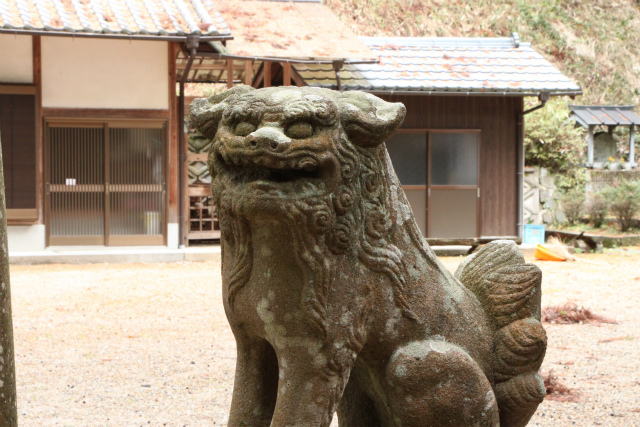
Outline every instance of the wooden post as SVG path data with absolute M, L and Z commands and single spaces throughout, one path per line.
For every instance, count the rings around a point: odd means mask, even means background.
M 32 38 L 33 64 L 33 83 L 36 88 L 36 95 L 35 99 L 36 105 L 35 109 L 36 115 L 35 131 L 36 145 L 35 153 L 36 157 L 36 206 L 39 224 L 44 224 L 44 200 L 45 196 L 44 187 L 44 149 L 43 128 L 42 105 L 41 50 L 41 37 L 35 34 Z
M 270 87 L 271 85 L 272 73 L 271 74 L 272 69 L 271 65 L 273 64 L 269 61 L 265 61 L 263 64 L 263 87 Z
M 17 426 L 16 386 L 15 379 L 15 367 L 12 323 L 8 249 L 4 178 L 2 167 L 2 157 L 0 148 L 0 266 L 0 380 L 0 425 L 12 427 Z
M 588 126 L 587 137 L 587 166 L 592 167 L 594 162 L 594 143 L 593 126 Z
M 227 87 L 229 88 L 233 87 L 234 82 L 233 69 L 233 59 L 227 59 Z
M 631 125 L 629 129 L 629 163 L 632 168 L 636 166 L 635 157 L 635 146 L 634 129 L 634 125 Z
M 283 69 L 283 86 L 287 86 L 291 85 L 291 75 L 292 77 L 291 63 L 287 62 L 282 63 Z
M 180 205 L 178 199 L 180 192 L 178 188 L 179 183 L 178 172 L 178 160 L 179 156 L 178 151 L 179 144 L 178 135 L 178 125 L 180 121 L 178 117 L 178 97 L 176 92 L 177 84 L 176 58 L 179 47 L 178 43 L 170 42 L 168 48 L 168 60 L 169 74 L 168 78 L 169 114 L 167 134 L 167 149 L 166 164 L 167 190 L 165 223 L 173 223 L 178 224 L 180 216 L 178 209 Z M 168 233 L 167 225 L 164 232 Z
M 246 60 L 244 64 L 244 83 L 249 86 L 252 85 L 253 81 L 253 64 L 254 66 L 253 60 Z

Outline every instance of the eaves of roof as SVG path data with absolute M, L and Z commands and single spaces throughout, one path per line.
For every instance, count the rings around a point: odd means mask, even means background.
M 536 96 L 540 94 L 573 96 L 581 94 L 580 87 L 532 48 L 528 43 L 515 43 L 513 38 L 445 38 L 363 37 L 363 41 L 379 56 L 380 63 L 346 65 L 340 73 L 340 88 L 347 90 L 364 90 L 378 93 L 417 94 Z M 305 65 L 295 67 L 309 85 L 333 88 L 338 86 L 334 71 L 329 67 L 318 65 Z
M 190 36 L 195 36 L 202 40 L 218 40 L 232 38 L 224 20 L 215 8 L 213 0 L 73 0 L 66 1 L 53 0 L 2 0 L 0 4 L 0 33 L 63 36 L 164 40 L 184 40 Z

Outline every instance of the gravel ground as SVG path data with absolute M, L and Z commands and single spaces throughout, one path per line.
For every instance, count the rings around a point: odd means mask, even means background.
M 233 380 L 235 348 L 221 305 L 219 264 L 210 263 L 12 266 L 12 279 L 19 413 L 21 426 L 137 426 L 141 425 L 196 426 L 225 425 Z M 545 400 L 532 420 L 534 426 L 602 425 L 613 426 L 640 426 L 640 360 L 638 353 L 640 334 L 640 248 L 613 251 L 600 255 L 581 255 L 575 263 L 538 263 L 543 271 L 543 306 L 558 305 L 571 300 L 602 315 L 616 319 L 620 324 L 547 325 L 549 348 L 542 372 L 553 370 L 560 380 L 575 391 L 576 402 Z M 445 265 L 454 269 L 460 258 L 445 258 Z

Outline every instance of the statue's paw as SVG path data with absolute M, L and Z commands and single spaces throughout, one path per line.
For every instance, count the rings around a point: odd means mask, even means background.
M 399 418 L 401 426 L 498 426 L 498 410 L 494 393 L 489 382 L 481 369 L 468 353 L 458 346 L 444 341 L 436 340 L 426 340 L 409 343 L 396 351 L 387 365 L 386 375 L 390 390 L 390 403 L 395 418 Z
M 546 393 L 545 387 L 542 379 L 536 372 L 519 375 L 507 381 L 497 384 L 495 387 L 496 396 L 500 410 L 500 422 L 502 427 L 521 427 L 526 426 L 529 420 L 543 399 Z

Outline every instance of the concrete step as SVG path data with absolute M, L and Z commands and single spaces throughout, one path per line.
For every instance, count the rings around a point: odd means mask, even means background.
M 467 255 L 472 247 L 465 245 L 441 245 L 443 246 L 437 245 L 439 246 L 431 246 L 432 250 L 434 251 L 437 256 L 463 256 Z
M 79 264 L 102 263 L 143 263 L 166 262 L 201 261 L 220 262 L 220 245 L 202 246 L 179 249 L 172 249 L 161 247 L 51 247 L 42 251 L 26 252 L 9 252 L 10 264 L 18 265 L 45 264 Z

